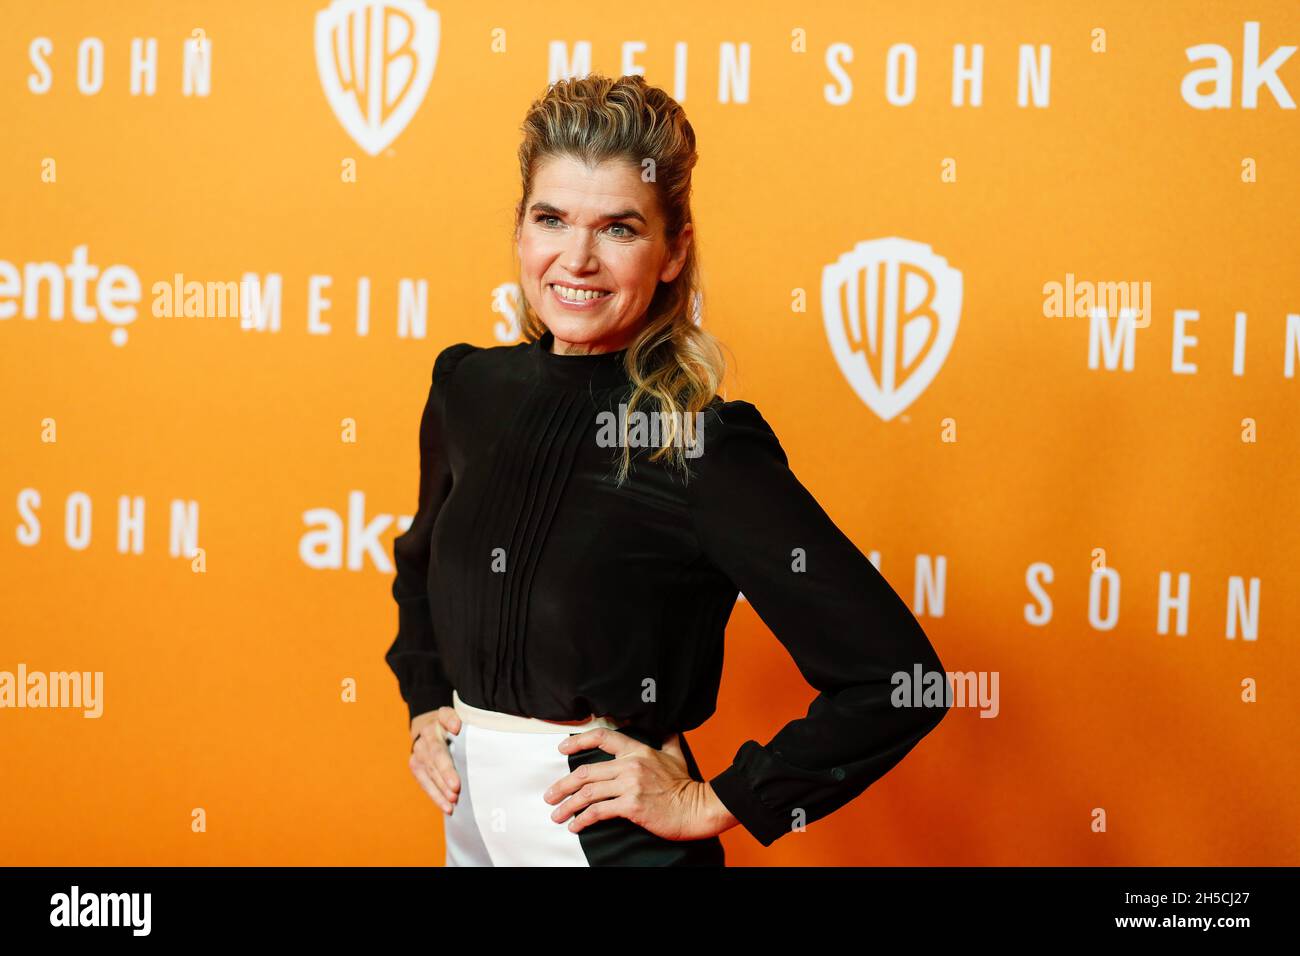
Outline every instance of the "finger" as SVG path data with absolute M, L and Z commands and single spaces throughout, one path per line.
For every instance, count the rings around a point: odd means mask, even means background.
M 543 797 L 548 803 L 557 803 L 570 795 L 589 782 L 615 779 L 624 768 L 614 760 L 601 761 L 581 766 L 558 780 L 544 792 Z
M 616 799 L 609 799 L 597 802 L 588 807 L 568 822 L 568 829 L 572 832 L 578 832 L 590 825 L 601 820 L 616 817 L 626 817 L 630 811 L 630 805 L 626 797 L 621 797 Z
M 459 715 L 453 707 L 444 707 L 439 709 L 437 718 L 442 727 L 446 728 L 454 735 L 459 735 L 462 728 L 462 721 Z
M 413 750 L 412 757 L 419 761 L 425 772 L 440 788 L 447 799 L 454 802 L 460 787 L 460 782 L 446 743 L 439 732 L 430 727 L 422 734 Z
M 612 729 L 603 727 L 565 737 L 557 746 L 562 753 L 570 754 L 582 750 L 598 748 L 617 757 L 638 748 L 649 749 L 642 743 L 626 735 Z
M 417 761 L 413 760 L 410 765 L 413 774 L 421 786 L 434 802 L 448 815 L 452 812 L 452 804 L 442 792 L 441 788 L 433 781 L 424 765 Z
M 422 759 L 423 765 L 430 776 L 440 781 L 448 798 L 453 800 L 460 788 L 461 782 L 455 768 L 454 761 L 450 754 L 446 740 L 440 737 L 423 738 L 417 745 L 415 754 Z
M 618 780 L 601 780 L 586 783 L 552 812 L 551 819 L 559 823 L 584 810 L 596 802 L 622 796 L 622 787 Z

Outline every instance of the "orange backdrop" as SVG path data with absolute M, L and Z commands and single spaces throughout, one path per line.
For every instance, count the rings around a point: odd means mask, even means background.
M 894 770 L 843 810 L 764 850 L 739 828 L 724 835 L 731 864 L 1298 864 L 1296 768 L 1300 357 L 1300 56 L 1300 13 L 1293 3 L 790 4 L 721 2 L 565 10 L 523 3 L 438 5 L 436 33 L 420 2 L 389 6 L 422 30 L 390 61 L 392 103 L 364 102 L 316 59 L 317 15 L 342 16 L 339 4 L 232 2 L 7 4 L 0 40 L 0 443 L 10 531 L 1 543 L 0 670 L 102 672 L 102 716 L 55 708 L 0 708 L 0 862 L 7 864 L 428 864 L 442 861 L 441 816 L 408 772 L 405 710 L 382 656 L 395 634 L 390 522 L 415 508 L 418 423 L 433 358 L 447 344 L 516 342 L 512 228 L 519 121 L 553 74 L 553 43 L 571 67 L 615 75 L 635 68 L 683 100 L 700 140 L 694 207 L 706 281 L 703 319 L 736 356 L 727 391 L 764 411 L 807 487 L 912 606 L 949 669 L 998 676 L 997 716 L 959 707 Z M 732 617 L 719 713 L 690 739 L 709 776 L 748 738 L 766 741 L 814 696 L 774 637 L 743 601 Z M 278 324 L 248 328 L 237 316 L 156 315 L 154 283 L 279 280 Z M 1139 317 L 1050 314 L 1050 283 L 1149 282 L 1150 308 Z M 832 307 L 833 266 L 862 243 L 897 238 L 847 266 L 854 280 L 912 274 L 919 286 L 855 320 Z M 173 502 L 193 504 L 202 569 L 174 527 Z M 1103 340 L 1133 323 L 1129 362 Z

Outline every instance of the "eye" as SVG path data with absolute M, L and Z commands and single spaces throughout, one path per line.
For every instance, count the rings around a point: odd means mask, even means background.
M 628 230 L 623 234 L 623 237 L 631 237 L 637 235 L 636 231 L 631 227 L 624 223 L 615 223 L 609 228 L 614 229 L 621 229 Z
M 558 221 L 558 217 L 552 214 L 541 213 L 534 217 L 534 222 L 543 222 L 543 220 L 554 220 Z

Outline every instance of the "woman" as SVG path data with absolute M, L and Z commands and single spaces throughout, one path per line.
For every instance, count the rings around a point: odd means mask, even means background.
M 420 430 L 421 474 L 417 514 L 394 544 L 399 631 L 386 657 L 410 711 L 411 772 L 446 815 L 447 865 L 724 865 L 720 833 L 739 823 L 764 845 L 841 807 L 899 762 L 947 710 L 891 706 L 892 674 L 943 667 L 910 610 L 795 477 L 773 432 L 754 405 L 717 396 L 725 365 L 717 342 L 695 322 L 692 308 L 699 283 L 689 200 L 696 139 L 680 105 L 638 76 L 588 78 L 554 83 L 526 116 L 520 156 L 522 199 L 515 214 L 526 341 L 513 346 L 452 345 L 437 356 Z M 819 692 L 806 716 L 792 720 L 766 745 L 745 741 L 729 768 L 705 781 L 684 736 L 713 714 L 722 667 L 724 628 L 741 591 Z M 659 430 L 639 427 L 638 413 L 660 412 Z

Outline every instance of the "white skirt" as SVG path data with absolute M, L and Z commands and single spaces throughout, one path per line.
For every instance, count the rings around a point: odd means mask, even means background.
M 549 804 L 542 796 L 545 791 L 584 764 L 615 758 L 597 747 L 568 755 L 558 751 L 557 744 L 568 736 L 599 727 L 609 727 L 659 749 L 663 741 L 643 729 L 600 716 L 576 723 L 557 723 L 469 706 L 453 691 L 453 705 L 463 723 L 459 735 L 443 730 L 461 786 L 451 815 L 444 815 L 447 866 L 591 866 L 606 865 L 661 866 L 678 865 L 725 866 L 722 844 L 718 837 L 676 842 L 658 836 L 621 816 L 600 820 L 575 833 L 567 829 L 573 817 L 557 823 L 550 817 L 560 804 Z M 702 779 L 683 735 L 678 735 L 693 779 Z

